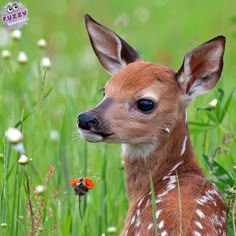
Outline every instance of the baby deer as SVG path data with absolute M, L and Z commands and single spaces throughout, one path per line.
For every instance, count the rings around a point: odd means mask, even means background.
M 101 64 L 112 76 L 104 88 L 104 98 L 95 108 L 79 114 L 78 119 L 78 126 L 81 134 L 87 141 L 96 142 L 121 143 L 122 147 L 127 190 L 130 202 L 124 228 L 121 235 L 126 236 L 148 236 L 155 235 L 155 231 L 158 231 L 158 235 L 165 236 L 189 235 L 198 236 L 226 235 L 227 209 L 223 197 L 214 184 L 210 183 L 205 177 L 196 159 L 190 139 L 187 121 L 186 108 L 194 97 L 205 93 L 212 89 L 218 82 L 223 68 L 223 57 L 225 45 L 225 36 L 219 36 L 191 50 L 185 55 L 182 66 L 177 72 L 170 68 L 161 65 L 143 61 L 135 50 L 126 42 L 114 32 L 93 20 L 90 16 L 86 15 L 85 20 L 88 33 L 93 49 Z M 154 187 L 156 210 L 153 215 L 153 203 L 150 185 L 151 179 Z

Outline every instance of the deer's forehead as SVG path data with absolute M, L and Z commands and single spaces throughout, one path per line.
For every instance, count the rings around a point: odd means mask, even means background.
M 114 93 L 127 94 L 125 95 L 131 94 L 138 93 L 142 91 L 147 91 L 150 93 L 161 92 L 165 90 L 169 90 L 169 89 L 177 91 L 177 83 L 175 79 L 175 73 L 173 70 L 163 66 L 145 62 L 136 62 L 130 64 L 120 71 L 113 76 L 107 84 L 106 89 L 109 93 Z

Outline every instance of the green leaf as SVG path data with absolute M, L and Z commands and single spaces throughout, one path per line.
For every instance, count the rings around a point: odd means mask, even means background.
M 221 165 L 216 161 L 214 160 L 210 162 L 209 159 L 210 159 L 207 155 L 203 154 L 202 153 L 203 158 L 211 171 L 212 175 L 212 181 L 214 181 L 221 190 L 224 191 L 225 186 L 228 185 L 232 186 L 234 183 L 234 182 L 230 173 Z
M 223 108 L 222 109 L 221 116 L 219 122 L 220 120 L 220 124 L 222 122 L 227 112 L 232 100 L 235 89 L 235 87 L 230 94 Z
M 153 182 L 152 176 L 150 172 L 150 183 L 151 193 L 152 209 L 153 221 L 155 236 L 158 236 L 158 230 L 157 223 L 156 210 L 157 212 L 156 205 L 155 200 L 156 200 L 154 187 Z
M 199 133 L 204 132 L 208 130 L 216 127 L 216 125 L 214 124 L 205 123 L 196 121 L 189 121 L 188 123 L 190 126 L 191 132 L 194 133 Z
M 19 126 L 30 116 L 41 106 L 47 97 L 48 97 L 52 90 L 52 87 L 42 98 L 38 104 L 36 104 L 36 105 L 29 113 L 24 116 L 23 117 L 22 119 L 15 124 L 15 128 L 17 128 Z
M 219 121 L 217 116 L 215 112 L 214 113 L 214 109 L 213 111 L 206 111 L 208 117 L 210 121 L 211 121 L 215 124 L 219 124 Z

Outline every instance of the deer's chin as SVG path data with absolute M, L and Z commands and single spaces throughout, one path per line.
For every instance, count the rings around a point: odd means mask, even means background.
M 111 135 L 112 137 L 112 132 L 111 134 L 101 133 L 102 132 L 97 133 L 99 132 L 94 132 L 90 130 L 79 129 L 79 132 L 81 136 L 85 139 L 90 142 L 105 142 L 107 138 L 108 140 Z
M 87 130 L 79 129 L 79 132 L 82 137 L 87 141 L 92 142 L 102 142 L 104 138 L 103 137 L 102 135 L 98 134 L 95 133 L 89 130 Z

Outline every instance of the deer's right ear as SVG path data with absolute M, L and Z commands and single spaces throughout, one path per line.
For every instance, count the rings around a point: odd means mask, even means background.
M 124 67 L 128 64 L 140 59 L 138 53 L 127 43 L 115 33 L 111 30 L 100 24 L 93 19 L 89 15 L 85 15 L 85 21 L 88 34 L 93 48 L 95 53 L 103 67 L 112 75 L 116 73 L 119 70 Z

